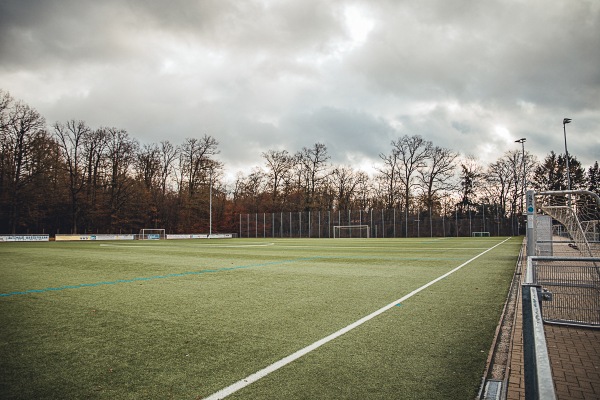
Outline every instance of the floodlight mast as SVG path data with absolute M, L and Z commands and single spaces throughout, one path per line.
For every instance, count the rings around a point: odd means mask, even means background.
M 565 118 L 564 117 L 563 122 L 564 139 L 565 145 L 566 161 L 567 177 L 567 183 L 568 185 L 567 190 L 571 190 L 570 168 L 569 163 L 569 154 L 567 148 L 566 128 L 566 124 L 570 123 L 573 120 L 569 118 Z
M 213 170 L 211 167 L 210 171 L 209 184 L 209 237 L 211 237 L 212 233 L 212 195 L 213 175 Z
M 524 143 L 526 142 L 526 138 L 522 138 L 515 141 L 517 143 L 521 143 L 522 145 L 522 165 L 523 173 L 522 188 L 521 205 L 521 209 L 522 215 L 524 212 L 524 206 L 523 199 L 525 195 L 526 187 L 526 181 L 525 160 L 525 156 Z

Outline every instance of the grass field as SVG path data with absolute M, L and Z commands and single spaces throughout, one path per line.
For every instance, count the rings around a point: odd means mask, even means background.
M 202 399 L 335 332 L 392 303 L 463 264 L 461 268 L 359 326 L 234 393 L 227 399 L 473 399 L 477 393 L 494 333 L 510 283 L 521 243 L 521 238 L 452 238 L 444 239 L 242 239 L 181 241 L 1 243 L 0 253 L 0 399 Z M 480 257 L 465 263 L 498 244 Z

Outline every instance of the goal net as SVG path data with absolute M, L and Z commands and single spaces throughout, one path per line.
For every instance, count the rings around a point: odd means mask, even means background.
M 535 194 L 536 218 L 536 232 L 538 243 L 541 231 L 549 231 L 548 225 L 552 224 L 552 240 L 555 250 L 558 244 L 562 244 L 563 252 L 573 253 L 578 252 L 581 257 L 600 257 L 600 197 L 592 192 L 581 190 L 567 191 L 540 192 Z M 551 222 L 539 218 L 542 214 L 552 218 Z M 542 230 L 540 225 L 540 221 L 544 221 Z
M 490 237 L 490 232 L 472 232 L 472 237 Z
M 162 240 L 166 239 L 165 229 L 141 229 L 139 234 L 137 235 L 136 235 L 135 239 L 140 240 Z
M 369 225 L 347 225 L 343 226 L 341 225 L 337 225 L 333 227 L 333 238 L 369 238 L 370 234 Z

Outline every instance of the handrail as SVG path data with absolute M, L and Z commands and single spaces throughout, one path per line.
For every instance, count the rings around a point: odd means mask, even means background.
M 525 394 L 526 400 L 555 400 L 556 396 L 547 347 L 545 337 L 541 307 L 538 294 L 541 288 L 536 284 L 532 265 L 534 257 L 528 257 L 527 262 L 526 278 L 522 286 L 523 328 L 523 342 L 525 369 Z
M 556 194 L 560 195 L 577 194 L 582 194 L 591 195 L 596 201 L 596 202 L 600 208 L 600 196 L 597 194 L 593 192 L 586 190 L 562 190 L 560 191 L 548 191 L 536 192 L 535 195 L 549 195 Z

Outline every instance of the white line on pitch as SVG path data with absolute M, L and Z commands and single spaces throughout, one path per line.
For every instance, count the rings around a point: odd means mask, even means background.
M 145 250 L 151 247 L 153 247 L 163 249 L 167 247 L 167 246 L 158 246 L 153 244 L 144 244 L 132 245 L 112 244 L 101 244 L 98 246 L 103 247 L 113 247 L 134 248 L 140 248 Z M 169 247 L 174 247 L 172 246 L 168 246 Z
M 153 247 L 159 249 L 174 248 L 178 246 L 163 246 L 151 244 L 126 245 L 118 244 L 100 244 L 101 247 L 112 247 L 135 248 L 140 248 L 147 249 Z M 260 247 L 273 246 L 275 243 L 264 243 L 262 244 L 255 244 L 233 245 L 207 245 L 202 249 L 211 248 L 230 248 L 253 247 Z
M 300 248 L 323 249 L 331 250 L 342 249 L 385 249 L 389 251 L 427 251 L 425 252 L 448 250 L 483 250 L 488 248 L 486 247 L 450 247 L 444 248 L 440 247 L 430 248 L 425 248 L 401 247 L 379 246 L 316 246 L 288 245 L 284 245 L 278 244 L 278 248 Z
M 261 247 L 272 246 L 276 244 L 271 242 L 271 243 L 251 244 L 230 245 L 213 245 L 209 247 L 216 248 L 234 248 L 253 247 Z
M 509 237 L 470 259 L 457 267 L 393 302 L 349 325 L 326 337 L 274 363 L 255 373 L 250 375 L 219 391 L 205 398 L 205 400 L 215 400 L 222 399 L 255 382 L 325 344 L 337 338 L 359 326 L 390 309 L 396 305 L 405 301 L 411 297 L 432 285 L 459 270 L 481 256 L 511 239 Z

